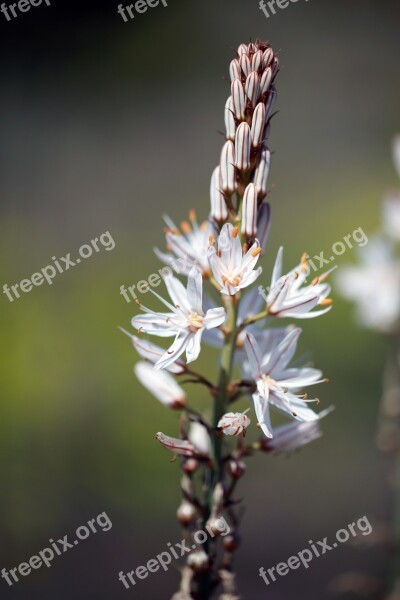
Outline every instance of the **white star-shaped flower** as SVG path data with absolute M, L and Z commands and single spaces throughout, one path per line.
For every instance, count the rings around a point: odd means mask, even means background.
M 201 348 L 201 338 L 204 330 L 221 326 L 225 320 L 225 311 L 223 307 L 209 309 L 204 315 L 202 304 L 202 275 L 197 268 L 193 267 L 189 273 L 187 288 L 175 277 L 171 274 L 167 274 L 164 279 L 172 304 L 166 301 L 153 290 L 149 290 L 164 303 L 171 312 L 157 313 L 141 305 L 141 309 L 147 314 L 135 316 L 132 320 L 132 325 L 138 330 L 148 334 L 163 337 L 175 337 L 173 344 L 155 364 L 156 369 L 165 368 L 172 364 L 186 350 L 187 364 L 198 358 Z
M 209 262 L 214 277 L 221 288 L 221 293 L 233 296 L 242 289 L 247 287 L 255 281 L 262 271 L 261 267 L 254 269 L 257 262 L 262 251 L 260 244 L 257 239 L 247 252 L 243 254 L 242 244 L 238 236 L 238 228 L 229 223 L 223 226 L 218 239 L 217 250 L 215 247 L 215 243 L 210 246 L 208 253 Z
M 209 221 L 204 221 L 200 226 L 197 222 L 195 213 L 192 209 L 189 214 L 189 221 L 182 222 L 180 230 L 167 215 L 163 215 L 167 226 L 166 231 L 166 241 L 171 253 L 162 252 L 158 248 L 154 248 L 155 253 L 160 260 L 174 269 L 177 273 L 187 275 L 193 266 L 197 266 L 201 271 L 203 275 L 209 273 L 209 266 L 207 254 L 210 235 L 214 234 L 216 230 L 215 226 Z
M 317 317 L 331 310 L 332 300 L 328 298 L 331 288 L 328 283 L 322 283 L 333 269 L 314 279 L 310 285 L 303 286 L 309 275 L 309 269 L 305 257 L 299 265 L 287 274 L 282 276 L 282 265 L 283 249 L 281 246 L 277 256 L 272 276 L 271 284 L 268 295 L 265 296 L 268 312 L 271 316 L 280 317 L 300 318 L 304 319 Z M 327 307 L 321 310 L 309 312 L 318 305 Z M 262 295 L 264 290 L 260 285 L 259 290 Z
M 269 406 L 271 405 L 283 412 L 301 421 L 311 421 L 318 418 L 317 414 L 308 407 L 304 396 L 297 395 L 293 392 L 304 386 L 312 385 L 323 382 L 321 371 L 313 368 L 291 368 L 287 367 L 294 355 L 301 329 L 293 328 L 282 341 L 270 348 L 267 353 L 263 353 L 253 335 L 248 333 L 245 340 L 245 348 L 248 356 L 250 371 L 258 389 L 253 395 L 255 410 L 261 429 L 268 438 L 273 436 L 269 413 Z

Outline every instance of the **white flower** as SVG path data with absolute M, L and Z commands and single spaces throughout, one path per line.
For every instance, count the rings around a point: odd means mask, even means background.
M 249 426 L 251 421 L 246 415 L 247 410 L 243 413 L 232 413 L 234 412 L 226 413 L 219 421 L 217 427 L 222 430 L 225 435 L 233 436 L 237 436 L 243 433 L 245 433 L 245 429 Z
M 359 254 L 361 264 L 357 266 L 346 267 L 341 269 L 337 276 L 337 283 L 342 294 L 345 298 L 356 302 L 357 308 L 357 316 L 361 324 L 367 327 L 388 333 L 392 331 L 400 316 L 400 262 L 395 258 L 391 244 L 380 238 L 371 238 L 368 244 Z
M 187 397 L 185 392 L 176 382 L 172 375 L 164 371 L 158 371 L 151 365 L 147 362 L 142 361 L 137 363 L 134 368 L 135 374 L 144 387 L 158 399 L 161 403 L 170 408 L 175 409 L 179 409 L 184 407 L 186 403 Z
M 189 274 L 187 288 L 186 290 L 181 282 L 171 274 L 165 275 L 165 283 L 173 305 L 166 301 L 153 290 L 149 290 L 169 308 L 171 312 L 165 313 L 157 313 L 141 306 L 142 310 L 148 314 L 135 316 L 132 320 L 133 327 L 148 334 L 163 337 L 175 337 L 173 344 L 155 364 L 155 368 L 165 368 L 172 364 L 186 350 L 187 363 L 197 360 L 201 349 L 201 338 L 204 330 L 220 326 L 225 321 L 225 310 L 221 307 L 208 310 L 204 316 L 202 305 L 202 277 L 200 271 L 194 266 Z
M 202 456 L 210 456 L 211 452 L 211 443 L 209 435 L 206 427 L 197 421 L 191 422 L 189 431 L 188 438 L 191 443 L 195 448 L 198 454 Z
M 238 228 L 227 222 L 222 228 L 218 241 L 218 251 L 214 245 L 210 246 L 208 254 L 211 268 L 215 279 L 221 287 L 221 293 L 229 295 L 234 295 L 240 290 L 250 285 L 255 281 L 262 271 L 261 267 L 254 269 L 262 249 L 257 239 L 244 256 L 242 246 L 238 234 Z
M 264 296 L 267 304 L 268 313 L 272 316 L 279 317 L 301 318 L 303 319 L 316 317 L 328 312 L 331 308 L 332 300 L 327 298 L 332 288 L 327 283 L 322 283 L 333 269 L 314 279 L 311 285 L 303 286 L 307 279 L 310 270 L 306 260 L 305 255 L 299 266 L 295 268 L 286 275 L 282 276 L 282 265 L 283 249 L 281 246 L 277 256 L 272 276 L 271 284 L 268 295 Z M 319 311 L 310 312 L 317 305 L 328 307 Z M 262 286 L 259 287 L 260 294 L 264 294 Z
M 306 422 L 295 422 L 286 424 L 278 427 L 273 430 L 273 439 L 268 439 L 264 437 L 260 440 L 261 449 L 265 451 L 290 452 L 298 449 L 320 438 L 322 435 L 320 428 L 320 420 L 332 412 L 333 408 L 329 408 L 319 414 L 317 420 Z
M 273 437 L 269 414 L 269 404 L 283 412 L 301 421 L 310 421 L 318 418 L 315 412 L 308 408 L 303 396 L 299 396 L 292 392 L 304 386 L 312 385 L 322 382 L 322 372 L 313 368 L 287 368 L 296 350 L 297 341 L 301 332 L 300 328 L 293 328 L 282 340 L 265 354 L 260 349 L 253 335 L 247 334 L 245 342 L 245 348 L 248 356 L 250 370 L 257 386 L 257 391 L 253 395 L 255 410 L 261 429 L 267 437 Z
M 185 221 L 181 223 L 181 227 L 182 233 L 170 218 L 166 215 L 163 216 L 167 226 L 166 233 L 166 239 L 167 245 L 172 253 L 165 253 L 154 247 L 154 252 L 160 260 L 174 269 L 177 273 L 187 275 L 193 266 L 197 265 L 203 274 L 209 273 L 209 265 L 207 255 L 210 235 L 214 234 L 216 230 L 212 223 L 205 221 L 199 226 L 197 222 L 195 213 L 192 209 L 189 214 L 189 222 Z

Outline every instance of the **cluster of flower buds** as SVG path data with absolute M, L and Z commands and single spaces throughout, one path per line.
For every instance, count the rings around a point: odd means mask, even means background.
M 270 162 L 270 152 L 267 145 L 270 119 L 276 96 L 274 80 L 279 68 L 278 60 L 269 44 L 259 41 L 248 45 L 240 44 L 237 53 L 237 58 L 233 59 L 230 65 L 231 93 L 225 106 L 226 141 L 222 149 L 219 166 L 214 170 L 211 181 L 211 214 L 215 221 L 222 223 L 227 220 L 230 215 L 241 220 L 241 234 L 248 239 L 267 235 L 270 211 L 262 203 L 267 193 L 267 185 Z

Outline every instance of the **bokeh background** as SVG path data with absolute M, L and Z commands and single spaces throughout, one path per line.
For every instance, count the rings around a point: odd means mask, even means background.
M 271 139 L 274 156 L 270 178 L 273 224 L 262 278 L 266 286 L 276 250 L 283 243 L 288 267 L 306 250 L 312 255 L 330 251 L 331 245 L 360 226 L 369 234 L 378 226 L 381 194 L 398 183 L 391 161 L 390 139 L 400 128 L 400 6 L 393 0 L 299 0 L 267 20 L 259 10 L 257 0 L 172 0 L 125 24 L 117 13 L 117 1 L 54 0 L 51 7 L 40 6 L 10 22 L 0 17 L 1 78 L 0 117 L 1 188 L 0 249 L 1 283 L 15 284 L 51 262 L 51 256 L 64 256 L 108 229 L 117 243 L 113 252 L 104 251 L 12 303 L 1 293 L 0 468 L 0 568 L 14 568 L 47 545 L 49 538 L 59 539 L 105 510 L 114 524 L 110 532 L 93 535 L 83 544 L 10 587 L 0 579 L 0 598 L 43 600 L 106 600 L 126 597 L 168 599 L 178 586 L 178 569 L 154 574 L 128 592 L 117 579 L 119 570 L 131 571 L 182 538 L 174 517 L 179 497 L 179 469 L 154 439 L 156 431 L 177 432 L 177 419 L 137 384 L 131 369 L 137 358 L 128 340 L 116 327 L 127 326 L 137 307 L 126 303 L 118 291 L 122 284 L 129 286 L 160 268 L 151 247 L 163 244 L 161 213 L 167 212 L 179 222 L 193 206 L 201 217 L 207 216 L 209 179 L 220 152 L 224 102 L 229 93 L 227 66 L 238 43 L 259 37 L 270 39 L 283 65 L 278 80 L 278 115 L 274 118 Z M 374 523 L 390 517 L 391 497 L 386 484 L 387 466 L 375 449 L 375 431 L 387 341 L 354 326 L 352 308 L 335 295 L 335 308 L 328 316 L 306 323 L 299 353 L 310 353 L 332 382 L 319 391 L 323 407 L 335 404 L 336 412 L 323 422 L 324 438 L 289 458 L 264 456 L 253 458 L 238 493 L 246 498 L 242 546 L 237 560 L 239 588 L 245 598 L 327 600 L 331 581 L 348 569 L 382 577 L 388 567 L 385 554 L 378 549 L 361 550 L 345 545 L 267 588 L 258 575 L 259 566 L 270 567 L 306 547 L 309 539 L 320 540 L 365 514 Z M 215 372 L 215 356 L 199 361 L 204 370 Z M 337 260 L 338 266 L 356 260 L 351 250 Z M 198 406 L 207 406 L 207 400 L 195 389 Z

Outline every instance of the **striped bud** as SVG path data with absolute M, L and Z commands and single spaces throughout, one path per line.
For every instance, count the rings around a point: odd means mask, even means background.
M 271 157 L 270 152 L 267 148 L 263 148 L 259 165 L 255 172 L 254 181 L 259 196 L 262 198 L 266 195 L 267 191 L 268 177 L 269 174 L 270 160 Z
M 265 125 L 266 117 L 266 109 L 264 103 L 259 103 L 256 107 L 253 116 L 251 131 L 252 139 L 252 143 L 254 147 L 259 146 L 263 141 Z
M 260 95 L 260 79 L 257 73 L 253 71 L 248 76 L 246 81 L 245 88 L 246 94 L 251 103 L 253 108 L 255 107 L 259 99 Z
M 235 183 L 235 147 L 232 141 L 228 140 L 224 145 L 222 149 L 221 155 L 220 166 L 220 173 L 221 177 L 222 189 L 225 193 L 232 194 L 234 191 L 236 186 Z
M 269 89 L 272 81 L 272 69 L 273 68 L 269 67 L 262 74 L 260 83 L 261 93 L 262 94 L 266 93 Z
M 272 48 L 268 48 L 264 51 L 263 55 L 263 59 L 262 64 L 264 69 L 265 69 L 270 66 L 271 63 L 273 59 L 274 55 Z
M 262 203 L 258 209 L 257 228 L 257 238 L 259 241 L 263 253 L 264 253 L 269 233 L 271 222 L 271 209 L 270 204 L 266 203 Z
M 228 217 L 228 213 L 224 196 L 222 192 L 222 185 L 220 167 L 218 166 L 214 171 L 211 180 L 210 190 L 211 206 L 211 215 L 216 221 L 220 222 L 225 221 Z
M 243 72 L 246 77 L 250 74 L 251 70 L 251 65 L 249 57 L 245 54 L 244 54 L 240 57 L 239 62 L 239 64 Z
M 242 209 L 242 217 L 241 230 L 242 234 L 250 238 L 254 237 L 257 232 L 257 191 L 256 187 L 254 183 L 250 183 L 246 188 L 244 193 Z
M 237 59 L 235 59 L 231 61 L 229 70 L 230 74 L 231 82 L 233 82 L 235 78 L 236 79 L 241 79 L 241 72 L 239 62 Z
M 248 46 L 248 54 L 254 54 L 257 50 L 257 48 L 255 44 L 254 43 L 250 43 Z
M 259 50 L 253 55 L 251 63 L 251 67 L 253 71 L 258 71 L 262 64 L 263 60 L 263 54 L 262 50 Z
M 241 44 L 238 48 L 237 53 L 239 56 L 239 57 L 244 54 L 247 54 L 248 50 L 248 49 L 247 45 L 243 44 Z
M 245 116 L 245 110 L 246 104 L 244 92 L 242 84 L 240 79 L 235 79 L 232 83 L 231 88 L 231 92 L 234 110 L 235 117 L 239 120 L 243 120 Z
M 277 94 L 275 86 L 272 86 L 269 93 L 268 98 L 266 102 L 266 115 L 268 116 L 270 115 L 275 104 Z
M 234 141 L 235 139 L 236 129 L 236 125 L 234 117 L 234 109 L 232 97 L 229 97 L 225 105 L 225 119 L 226 135 L 226 139 Z
M 243 122 L 238 128 L 236 133 L 235 144 L 235 161 L 236 167 L 242 171 L 247 171 L 250 167 L 251 143 L 252 145 L 250 128 L 247 123 Z

